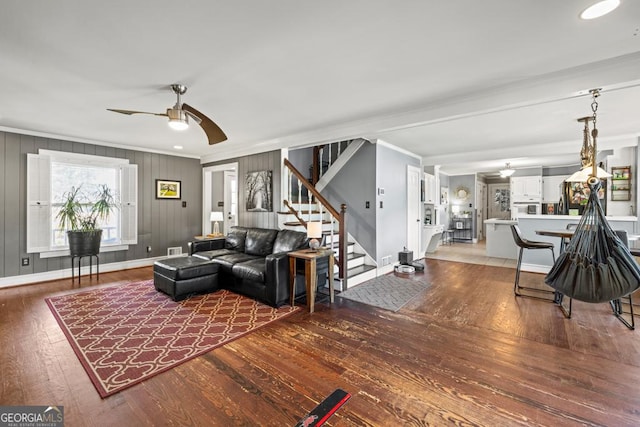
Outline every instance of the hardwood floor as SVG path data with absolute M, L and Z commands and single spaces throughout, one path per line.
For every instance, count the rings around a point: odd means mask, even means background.
M 563 426 L 579 425 L 640 426 L 640 347 L 637 332 L 626 329 L 612 314 L 607 304 L 574 303 L 573 319 L 565 319 L 553 303 L 527 298 L 515 298 L 511 290 L 515 271 L 510 268 L 427 259 L 425 272 L 408 277 L 432 283 L 428 290 L 395 313 L 336 298 L 334 306 L 318 303 L 314 314 L 301 311 L 108 398 L 101 400 L 43 300 L 46 296 L 75 291 L 69 279 L 0 290 L 0 369 L 0 405 L 64 405 L 66 426 L 262 425 L 290 426 L 338 387 L 354 395 L 326 424 L 336 426 L 464 425 L 469 426 Z M 151 278 L 151 268 L 101 274 L 98 287 Z M 543 275 L 522 273 L 521 284 L 530 286 L 543 281 Z M 83 277 L 83 288 L 98 284 Z

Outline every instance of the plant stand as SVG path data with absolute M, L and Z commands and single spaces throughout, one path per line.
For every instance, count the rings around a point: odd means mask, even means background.
M 89 257 L 89 265 L 90 269 L 89 272 L 89 276 L 93 275 L 92 274 L 92 265 L 93 257 L 97 258 L 96 259 L 96 278 L 99 279 L 99 254 L 85 254 L 83 255 L 72 255 L 71 258 L 72 282 L 76 281 L 75 280 L 74 271 L 74 265 L 75 259 L 78 259 L 78 284 L 82 283 L 81 282 L 81 262 L 83 257 Z

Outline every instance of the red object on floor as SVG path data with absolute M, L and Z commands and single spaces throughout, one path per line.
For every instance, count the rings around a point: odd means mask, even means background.
M 166 295 L 155 290 L 153 281 L 149 280 L 70 294 L 46 298 L 46 302 L 101 397 L 106 397 L 214 349 L 294 312 L 298 309 L 286 306 L 276 309 L 246 297 L 224 290 L 175 302 Z
M 350 399 L 351 394 L 341 389 L 336 389 L 333 393 L 326 398 L 309 413 L 296 424 L 295 427 L 318 427 L 322 425 L 345 403 Z

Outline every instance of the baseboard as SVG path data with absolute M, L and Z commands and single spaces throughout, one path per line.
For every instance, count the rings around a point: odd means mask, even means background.
M 393 272 L 396 265 L 398 265 L 398 263 L 394 263 L 396 264 L 389 264 L 385 266 L 377 268 L 377 276 L 380 276 Z
M 546 265 L 532 264 L 522 263 L 521 267 L 521 271 L 522 271 L 547 274 L 553 266 Z
M 71 267 L 66 269 L 38 273 L 0 278 L 0 288 L 11 287 L 47 281 L 63 279 L 72 277 Z M 100 272 L 106 272 L 123 270 L 148 266 L 151 266 L 157 260 L 165 258 L 167 256 L 154 257 L 104 264 L 100 264 Z M 81 268 L 81 275 L 89 274 L 89 267 L 85 266 Z M 95 264 L 92 271 L 95 275 Z M 77 266 L 76 271 L 77 274 Z

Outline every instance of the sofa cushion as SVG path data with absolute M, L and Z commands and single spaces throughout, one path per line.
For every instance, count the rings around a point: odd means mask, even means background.
M 232 273 L 232 267 L 236 264 L 252 260 L 259 258 L 264 263 L 264 258 L 257 256 L 239 252 L 235 252 L 231 254 L 223 255 L 215 258 L 210 262 L 218 264 L 225 272 Z
M 154 273 L 158 273 L 176 281 L 194 278 L 202 276 L 214 274 L 218 272 L 219 266 L 207 260 L 191 256 L 183 257 L 168 258 L 155 261 L 154 266 Z
M 232 227 L 226 237 L 225 242 L 225 248 L 228 249 L 243 252 L 245 251 L 245 242 L 247 233 L 247 229 L 242 227 Z
M 224 255 L 232 254 L 237 253 L 236 251 L 229 249 L 217 249 L 215 250 L 203 251 L 194 253 L 193 256 L 196 257 L 208 260 Z
M 279 230 L 269 229 L 252 228 L 247 230 L 245 245 L 245 253 L 258 256 L 265 256 L 271 254 L 273 251 L 273 245 Z
M 307 246 L 307 237 L 306 233 L 290 230 L 280 230 L 278 233 L 273 246 L 273 253 L 290 252 Z
M 264 283 L 265 279 L 265 262 L 263 258 L 259 258 L 252 260 L 235 264 L 232 268 L 232 272 L 235 277 L 240 278 L 244 280 L 248 280 L 253 281 Z

